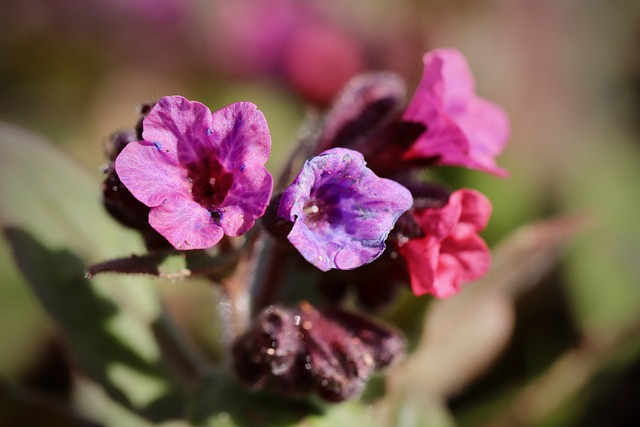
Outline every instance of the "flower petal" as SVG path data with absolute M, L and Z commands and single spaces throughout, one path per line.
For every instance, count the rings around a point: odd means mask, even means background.
M 263 114 L 254 104 L 239 101 L 213 113 L 212 118 L 211 139 L 218 148 L 219 159 L 224 167 L 233 174 L 233 183 L 226 197 L 219 206 L 221 210 L 241 213 L 242 217 L 238 216 L 232 221 L 223 219 L 222 224 L 226 234 L 235 235 L 243 234 L 253 226 L 257 218 L 263 215 L 272 194 L 273 179 L 264 166 L 270 154 L 271 140 L 267 123 Z
M 439 251 L 439 245 L 434 243 L 431 239 L 424 238 L 410 240 L 403 245 L 398 247 L 399 253 L 405 260 L 409 274 L 412 291 L 417 297 L 428 293 L 434 293 L 434 284 L 436 279 Z
M 462 53 L 454 49 L 440 49 L 427 53 L 424 57 L 424 70 L 422 79 L 402 117 L 404 121 L 420 123 L 427 128 L 404 155 L 405 159 L 433 158 L 441 165 L 461 166 L 485 171 L 500 176 L 507 176 L 506 171 L 498 167 L 495 162 L 495 157 L 502 152 L 509 135 L 509 122 L 506 113 L 498 106 L 475 95 L 475 83 L 467 62 Z
M 189 196 L 189 185 L 186 175 L 178 163 L 175 150 L 168 152 L 151 142 L 142 141 L 128 143 L 115 160 L 115 166 L 118 176 L 122 182 L 136 198 L 146 205 L 152 207 L 159 205 L 167 198 L 167 194 L 180 195 L 185 197 Z
M 474 98 L 468 102 L 467 109 L 455 117 L 455 121 L 468 140 L 470 149 L 468 167 L 485 171 L 503 177 L 508 175 L 507 171 L 497 166 L 494 158 L 503 151 L 510 133 L 508 117 L 502 108 L 490 102 L 480 98 Z
M 461 205 L 460 225 L 466 225 L 474 231 L 477 232 L 484 230 L 488 222 L 492 212 L 492 205 L 488 198 L 481 193 L 477 191 L 469 189 L 461 189 L 456 191 L 451 195 L 450 200 L 453 199 L 450 203 Z
M 482 238 L 475 234 L 463 237 L 462 239 L 450 238 L 442 242 L 440 250 L 439 270 L 454 269 L 456 273 L 456 278 L 460 283 L 464 283 L 476 280 L 485 275 L 489 270 L 491 262 L 490 252 L 486 244 Z M 436 283 L 434 286 L 442 288 L 445 285 Z M 438 279 L 442 281 L 439 272 Z
M 151 209 L 149 216 L 149 224 L 170 242 L 176 249 L 185 250 L 210 248 L 219 242 L 224 234 L 222 228 L 216 224 L 209 212 L 191 199 L 177 197 L 170 199 L 166 199 L 158 206 Z
M 384 241 L 400 215 L 411 207 L 413 200 L 409 191 L 394 181 L 377 177 L 365 164 L 362 154 L 349 149 L 333 148 L 307 161 L 293 183 L 283 194 L 278 212 L 280 216 L 295 223 L 288 237 L 290 241 L 307 260 L 323 271 L 335 268 L 343 270 L 356 268 L 376 259 L 385 249 Z
M 455 191 L 450 197 L 446 205 L 441 208 L 432 208 L 421 210 L 414 212 L 414 216 L 421 229 L 428 238 L 439 242 L 443 240 L 452 233 L 459 222 L 462 209 L 458 196 L 454 197 Z
M 200 141 L 206 136 L 210 123 L 210 113 L 208 108 L 200 102 L 188 100 L 180 96 L 165 96 L 159 100 L 143 121 L 143 139 L 154 143 L 178 160 L 178 155 L 182 164 L 197 160 L 200 154 L 196 147 L 195 142 Z M 188 144 L 179 144 L 187 140 Z
M 128 144 L 116 160 L 116 171 L 122 175 L 121 180 L 136 198 L 150 207 L 162 207 L 150 213 L 150 224 L 162 234 L 178 249 L 192 249 L 212 246 L 220 240 L 222 233 L 232 236 L 237 236 L 249 230 L 265 211 L 272 192 L 272 178 L 264 165 L 269 155 L 271 142 L 268 126 L 263 114 L 253 104 L 244 102 L 232 104 L 212 114 L 205 105 L 178 96 L 168 96 L 158 101 L 143 121 L 143 141 Z M 194 218 L 186 218 L 187 212 L 193 213 Z M 173 213 L 177 218 L 169 218 Z
M 443 48 L 434 50 L 426 54 L 423 60 L 426 69 L 432 68 L 439 71 L 442 87 L 442 100 L 445 110 L 450 113 L 454 112 L 458 108 L 464 108 L 465 104 L 471 99 L 475 97 L 475 82 L 466 58 L 460 51 L 450 48 Z

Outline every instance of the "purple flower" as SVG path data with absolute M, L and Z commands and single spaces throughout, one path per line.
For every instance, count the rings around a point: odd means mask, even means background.
M 245 102 L 235 103 L 213 113 L 201 103 L 189 101 L 179 95 L 161 98 L 143 121 L 143 140 L 129 143 L 115 161 L 116 171 L 121 181 L 138 200 L 150 207 L 149 224 L 179 250 L 210 248 L 219 242 L 223 235 L 238 236 L 249 230 L 264 212 L 272 192 L 272 178 L 264 166 L 270 152 L 271 140 L 267 124 L 263 114 L 253 104 Z
M 412 206 L 413 200 L 409 190 L 392 180 L 380 178 L 367 168 L 363 157 L 359 152 L 342 148 L 333 148 L 307 161 L 293 183 L 284 192 L 279 206 L 278 215 L 295 223 L 287 238 L 308 261 L 323 271 L 327 271 L 333 268 L 343 270 L 353 269 L 375 260 L 385 249 L 384 241 L 400 215 Z
M 438 49 L 424 55 L 424 73 L 416 92 L 403 115 L 403 120 L 424 124 L 427 129 L 404 155 L 407 159 L 437 158 L 437 164 L 459 166 L 486 171 L 501 176 L 508 174 L 496 165 L 495 158 L 503 149 L 509 135 L 509 121 L 505 112 L 498 106 L 475 95 L 475 83 L 466 60 L 460 52 L 454 49 Z

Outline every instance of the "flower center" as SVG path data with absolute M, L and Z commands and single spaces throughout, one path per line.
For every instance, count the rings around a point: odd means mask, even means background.
M 189 174 L 188 177 L 192 184 L 192 194 L 193 200 L 210 210 L 214 209 L 219 206 L 224 201 L 233 182 L 233 175 L 226 170 L 223 165 L 215 159 L 204 157 L 198 165 L 188 165 Z
M 342 217 L 342 213 L 338 207 L 319 198 L 312 198 L 303 205 L 302 210 L 308 223 L 314 223 L 319 224 L 321 223 L 338 224 Z

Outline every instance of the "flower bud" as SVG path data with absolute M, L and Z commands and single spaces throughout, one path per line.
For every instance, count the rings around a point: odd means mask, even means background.
M 241 380 L 253 387 L 259 388 L 263 386 L 270 376 L 277 377 L 285 374 L 291 370 L 300 352 L 302 346 L 293 314 L 289 311 L 273 306 L 263 311 L 249 331 L 235 342 L 232 348 L 234 359 L 234 367 Z
M 285 309 L 277 307 L 269 307 L 259 317 L 247 333 L 237 339 L 233 346 L 234 368 L 242 381 L 255 388 L 261 388 L 268 384 L 274 389 L 287 395 L 298 395 L 314 390 L 325 400 L 335 402 L 353 398 L 361 393 L 371 375 L 377 370 L 387 367 L 403 354 L 404 342 L 399 333 L 387 327 L 370 321 L 362 317 L 339 309 L 319 310 L 307 302 L 302 302 L 297 309 Z
M 335 101 L 326 118 L 324 128 L 320 140 L 319 152 L 334 147 L 355 149 L 366 154 L 368 142 L 371 136 L 400 113 L 406 92 L 405 83 L 399 76 L 391 72 L 371 72 L 354 77 L 344 88 Z

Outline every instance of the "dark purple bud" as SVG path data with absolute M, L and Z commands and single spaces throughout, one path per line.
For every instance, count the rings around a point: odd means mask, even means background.
M 112 134 L 109 139 L 105 144 L 104 150 L 106 156 L 109 160 L 111 162 L 115 161 L 115 159 L 120 153 L 128 143 L 138 140 L 136 134 L 132 129 L 127 131 L 118 131 Z
M 371 169 L 381 176 L 388 176 L 394 173 L 406 171 L 408 168 L 421 167 L 428 167 L 436 162 L 432 159 L 427 159 L 407 160 L 403 156 L 406 151 L 418 138 L 422 134 L 426 131 L 426 127 L 421 123 L 394 121 L 374 136 L 369 143 L 366 155 L 366 159 Z
M 234 368 L 239 377 L 246 383 L 253 387 L 259 388 L 265 385 L 267 379 L 281 376 L 285 377 L 293 368 L 299 357 L 302 347 L 297 325 L 294 316 L 290 311 L 273 306 L 266 309 L 258 318 L 250 330 L 237 340 L 234 344 L 232 350 L 234 358 Z
M 316 385 L 318 394 L 325 399 L 332 402 L 338 402 L 356 397 L 363 390 L 367 380 L 375 369 L 375 360 L 373 356 L 354 331 L 348 331 L 338 323 L 325 316 L 307 303 L 302 303 L 300 308 L 301 328 L 307 360 L 305 367 L 310 373 Z
M 236 340 L 232 348 L 235 371 L 244 382 L 255 388 L 261 388 L 268 385 L 275 390 L 290 396 L 296 396 L 313 391 L 327 401 L 337 402 L 353 398 L 361 393 L 367 381 L 374 371 L 388 366 L 404 353 L 404 341 L 398 333 L 391 329 L 372 322 L 362 317 L 336 309 L 326 311 L 317 309 L 307 302 L 302 302 L 297 309 L 284 309 L 277 307 L 269 307 L 259 316 L 250 330 Z
M 324 129 L 320 138 L 318 152 L 335 147 L 341 147 L 355 149 L 359 151 L 366 150 L 369 137 L 399 115 L 405 99 L 406 89 L 404 82 L 398 75 L 390 72 L 372 72 L 356 76 L 347 84 L 332 106 L 326 117 Z
M 404 340 L 399 332 L 387 326 L 372 322 L 364 317 L 351 313 L 338 308 L 333 308 L 325 313 L 327 317 L 351 332 L 354 340 L 358 340 L 362 346 L 366 348 L 367 354 L 371 356 L 376 370 L 382 369 L 391 365 L 397 361 L 404 355 L 405 349 L 405 345 Z M 365 355 L 364 358 L 368 360 Z
M 143 122 L 145 118 L 151 111 L 156 104 L 155 100 L 154 102 L 143 103 L 139 107 L 138 112 L 140 116 L 135 128 L 136 132 L 136 140 L 143 140 Z

